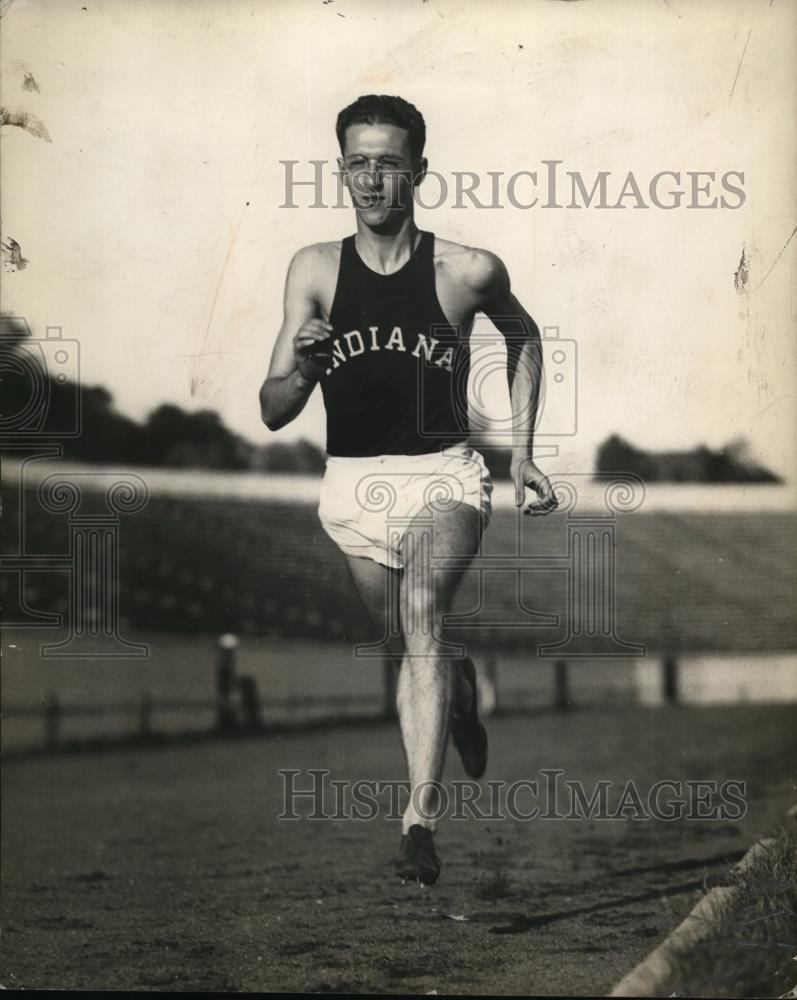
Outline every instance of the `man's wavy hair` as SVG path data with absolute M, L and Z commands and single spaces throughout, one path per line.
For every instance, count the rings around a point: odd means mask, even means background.
M 397 96 L 381 95 L 364 95 L 338 113 L 336 125 L 336 133 L 342 154 L 344 150 L 345 133 L 348 127 L 359 124 L 388 124 L 397 126 L 407 130 L 412 154 L 416 159 L 422 156 L 426 138 L 426 126 L 423 117 L 414 105 Z

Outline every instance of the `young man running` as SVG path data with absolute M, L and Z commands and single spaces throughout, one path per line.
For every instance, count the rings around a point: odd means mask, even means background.
M 286 280 L 284 318 L 260 395 L 262 419 L 274 431 L 299 415 L 316 385 L 320 384 L 327 413 L 327 466 L 318 513 L 325 529 L 342 550 L 365 608 L 385 637 L 386 652 L 400 662 L 397 705 L 411 788 L 410 802 L 404 815 L 398 874 L 430 885 L 441 870 L 433 840 L 438 794 L 449 732 L 470 777 L 482 777 L 487 761 L 487 735 L 478 717 L 475 672 L 470 659 L 454 659 L 441 639 L 441 624 L 465 569 L 477 550 L 490 514 L 491 483 L 481 455 L 467 444 L 467 388 L 470 332 L 476 312 L 484 312 L 507 337 L 508 374 L 513 416 L 512 470 L 518 507 L 525 504 L 527 486 L 538 495 L 523 512 L 542 515 L 557 506 L 551 484 L 533 461 L 532 442 L 541 382 L 542 356 L 538 329 L 511 291 L 506 268 L 494 254 L 443 240 L 415 226 L 413 190 L 425 177 L 425 122 L 416 108 L 399 97 L 369 95 L 339 112 L 336 129 L 342 155 L 337 162 L 356 211 L 357 233 L 343 240 L 306 246 L 293 257 Z M 526 332 L 521 342 L 516 338 L 519 320 Z

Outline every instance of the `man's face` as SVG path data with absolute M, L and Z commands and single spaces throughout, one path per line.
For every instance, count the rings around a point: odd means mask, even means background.
M 346 129 L 343 156 L 337 161 L 345 183 L 350 192 L 358 215 L 371 228 L 380 229 L 388 228 L 411 213 L 413 188 L 422 178 L 427 161 L 413 158 L 407 130 L 391 124 L 356 124 Z

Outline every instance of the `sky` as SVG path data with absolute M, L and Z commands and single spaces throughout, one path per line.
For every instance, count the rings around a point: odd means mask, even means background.
M 54 324 L 79 345 L 81 381 L 108 386 L 120 411 L 139 419 L 162 402 L 218 410 L 229 427 L 258 443 L 303 436 L 324 445 L 324 412 L 318 391 L 303 414 L 275 437 L 260 422 L 258 395 L 281 319 L 285 269 L 298 247 L 354 232 L 352 210 L 313 207 L 309 188 L 296 189 L 296 207 L 285 207 L 285 160 L 296 160 L 296 178 L 311 177 L 310 159 L 334 162 L 336 112 L 363 93 L 398 93 L 418 106 L 427 121 L 429 164 L 453 188 L 442 206 L 417 210 L 419 227 L 498 254 L 508 267 L 514 291 L 541 328 L 559 328 L 568 376 L 549 395 L 550 436 L 539 436 L 540 447 L 559 449 L 549 468 L 590 470 L 597 445 L 614 432 L 647 449 L 678 449 L 746 437 L 756 458 L 793 482 L 795 475 L 795 270 L 797 207 L 795 134 L 797 6 L 780 0 L 606 0 L 461 3 L 456 0 L 317 0 L 174 2 L 155 0 L 17 0 L 2 9 L 3 104 L 38 116 L 52 142 L 10 125 L 2 128 L 2 228 L 29 261 L 24 270 L 2 273 L 2 307 L 26 318 L 37 336 Z M 610 209 L 567 207 L 571 191 L 565 183 L 559 209 L 539 205 L 527 210 L 508 203 L 504 179 L 522 170 L 543 173 L 546 159 L 583 176 L 588 188 L 604 170 L 612 204 L 631 170 L 647 203 L 649 179 L 662 170 L 680 171 L 686 196 L 680 207 Z M 690 208 L 689 171 L 715 171 L 710 197 L 724 194 L 718 179 L 730 170 L 743 172 L 744 203 L 734 208 Z M 501 208 L 454 207 L 454 171 L 502 174 Z M 482 386 L 497 420 L 506 416 L 507 396 L 501 373 L 492 372 Z M 479 323 L 480 350 L 500 356 L 499 336 Z M 750 278 L 741 292 L 734 281 L 744 251 Z M 420 196 L 433 205 L 440 185 L 430 177 Z M 517 201 L 532 197 L 529 178 L 517 181 Z M 336 200 L 330 172 L 326 200 Z M 30 73 L 38 90 L 22 85 Z

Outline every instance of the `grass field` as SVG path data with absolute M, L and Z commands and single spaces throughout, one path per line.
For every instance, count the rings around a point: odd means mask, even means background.
M 39 748 L 46 734 L 41 709 L 54 694 L 65 710 L 59 737 L 75 754 L 6 756 L 3 777 L 3 986 L 103 989 L 604 994 L 680 922 L 699 897 L 758 838 L 776 826 L 795 797 L 793 770 L 795 607 L 796 516 L 790 498 L 770 502 L 766 491 L 744 494 L 742 506 L 713 491 L 708 506 L 691 507 L 672 493 L 614 521 L 616 630 L 624 641 L 646 646 L 644 661 L 592 659 L 597 636 L 581 631 L 567 658 L 573 711 L 553 713 L 553 661 L 537 657 L 537 645 L 569 636 L 568 578 L 584 584 L 590 573 L 572 563 L 571 513 L 522 519 L 500 492 L 481 562 L 468 573 L 458 598 L 460 636 L 481 666 L 497 661 L 499 704 L 513 712 L 491 718 L 491 779 L 538 780 L 542 768 L 558 768 L 590 792 L 600 780 L 645 790 L 658 781 L 744 781 L 747 812 L 741 820 L 449 819 L 441 824 L 442 879 L 432 889 L 400 885 L 388 867 L 400 834 L 395 819 L 281 822 L 281 769 L 328 768 L 335 780 L 401 780 L 405 770 L 395 727 L 371 722 L 313 730 L 269 730 L 268 723 L 311 716 L 310 698 L 327 697 L 373 716 L 382 705 L 381 664 L 352 657 L 353 642 L 371 639 L 339 553 L 320 528 L 309 484 L 145 472 L 151 498 L 142 512 L 120 518 L 118 558 L 107 593 L 119 600 L 122 636 L 150 647 L 144 659 L 41 659 L 39 645 L 68 635 L 74 522 L 42 507 L 36 481 L 11 481 L 2 536 L 6 591 L 2 696 L 5 718 L 3 749 Z M 241 635 L 237 670 L 257 680 L 266 726 L 261 736 L 126 745 L 118 740 L 142 730 L 141 706 L 150 697 L 152 733 L 178 736 L 213 728 L 217 636 L 228 630 Z M 661 697 L 661 657 L 678 656 L 683 701 L 706 704 L 647 708 Z M 63 618 L 52 630 L 7 627 L 39 624 L 47 612 Z M 91 737 L 112 738 L 104 753 L 85 748 Z M 102 502 L 100 491 L 86 487 L 87 511 Z M 540 626 L 539 613 L 558 615 L 557 625 Z M 450 759 L 447 778 L 460 775 Z
M 659 779 L 745 780 L 747 813 L 740 821 L 577 820 L 443 820 L 438 838 L 444 873 L 435 887 L 402 886 L 388 868 L 400 834 L 397 821 L 280 821 L 282 783 L 278 769 L 329 768 L 334 779 L 402 778 L 403 766 L 396 730 L 380 725 L 188 745 L 40 758 L 6 763 L 3 775 L 4 946 L 0 982 L 7 987 L 167 990 L 292 990 L 408 993 L 604 994 L 687 914 L 704 889 L 779 821 L 793 799 L 793 709 L 789 706 L 647 709 L 628 706 L 491 720 L 491 779 L 535 778 L 542 768 L 558 768 L 590 789 L 597 780 L 635 781 L 643 791 Z M 446 778 L 460 777 L 457 761 L 450 759 Z
M 680 960 L 676 960 L 670 975 L 671 992 L 687 996 L 745 997 L 781 997 L 797 987 L 797 971 L 794 957 L 797 952 L 797 816 L 766 840 L 766 849 L 756 851 L 750 864 L 730 874 L 726 882 L 731 892 L 720 907 L 714 923 L 703 936 Z

